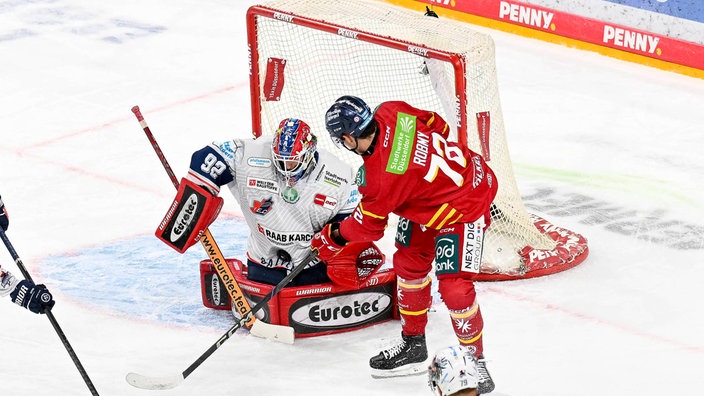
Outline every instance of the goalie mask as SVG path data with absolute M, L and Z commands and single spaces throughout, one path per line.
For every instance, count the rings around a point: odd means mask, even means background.
M 299 180 L 313 169 L 315 165 L 316 157 L 317 138 L 311 133 L 310 128 L 304 121 L 292 118 L 282 120 L 275 134 L 272 143 L 272 153 L 275 167 L 279 176 L 282 181 L 286 182 L 288 186 L 292 186 Z
M 465 346 L 452 346 L 438 351 L 432 361 L 428 369 L 428 382 L 431 389 L 435 394 L 442 396 L 451 395 L 465 389 L 473 389 L 477 388 L 479 375 L 477 369 L 477 363 L 474 357 L 471 349 Z

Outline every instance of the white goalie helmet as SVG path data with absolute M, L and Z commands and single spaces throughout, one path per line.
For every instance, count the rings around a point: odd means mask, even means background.
M 442 396 L 448 396 L 465 389 L 477 389 L 479 376 L 477 369 L 477 362 L 470 348 L 463 346 L 453 346 L 439 350 L 435 355 L 428 369 L 428 382 L 433 393 Z

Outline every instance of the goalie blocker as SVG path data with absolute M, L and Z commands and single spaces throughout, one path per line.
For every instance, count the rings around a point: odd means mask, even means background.
M 223 205 L 223 199 L 213 195 L 202 187 L 186 179 L 182 178 L 175 198 L 165 216 L 159 225 L 155 233 L 157 237 L 169 246 L 180 253 L 184 253 L 189 247 L 198 242 L 203 233 L 217 217 Z
M 296 337 L 310 337 L 344 332 L 359 329 L 391 319 L 399 319 L 396 294 L 396 275 L 392 269 L 378 270 L 380 263 L 370 272 L 370 268 L 374 266 L 365 256 L 369 250 L 379 252 L 374 245 L 371 249 L 352 249 L 345 258 L 355 260 L 360 281 L 357 287 L 348 286 L 332 283 L 326 283 L 284 288 L 270 300 L 264 308 L 256 313 L 257 318 L 271 324 L 293 327 Z M 203 303 L 206 307 L 221 310 L 231 310 L 231 301 L 211 262 L 207 259 L 200 262 L 200 268 Z M 227 259 L 226 261 L 251 306 L 255 305 L 276 286 L 248 280 L 246 276 L 246 268 L 238 259 Z M 366 257 L 380 257 L 372 254 Z

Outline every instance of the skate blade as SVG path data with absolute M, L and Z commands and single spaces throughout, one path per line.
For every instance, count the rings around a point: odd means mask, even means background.
M 411 376 L 426 374 L 427 372 L 427 367 L 425 362 L 402 366 L 391 370 L 387 370 L 371 369 L 371 376 L 378 379 Z

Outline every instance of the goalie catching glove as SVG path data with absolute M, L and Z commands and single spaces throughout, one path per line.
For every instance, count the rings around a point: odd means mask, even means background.
M 155 233 L 158 238 L 180 253 L 184 253 L 188 248 L 197 242 L 208 227 L 217 217 L 223 205 L 223 199 L 213 195 L 205 189 L 182 177 L 176 197 L 170 207 Z
M 371 242 L 349 242 L 339 234 L 339 223 L 328 224 L 312 238 L 311 249 L 317 252 L 318 256 L 327 266 L 327 275 L 333 283 L 352 289 L 359 289 L 368 277 L 376 273 L 384 262 L 384 256 L 376 245 Z
M 385 256 L 373 242 L 350 242 L 337 254 L 332 258 L 325 262 L 327 269 L 327 275 L 333 283 L 350 289 L 357 290 L 363 288 L 366 280 L 377 272 L 385 262 Z

